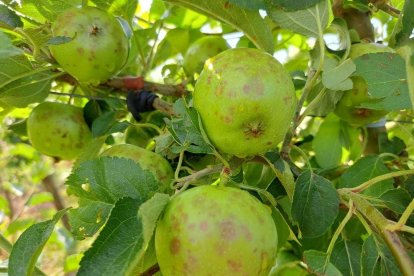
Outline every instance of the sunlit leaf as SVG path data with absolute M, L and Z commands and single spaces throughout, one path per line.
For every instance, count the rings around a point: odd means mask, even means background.
M 36 262 L 45 245 L 53 231 L 56 223 L 60 220 L 62 216 L 66 213 L 67 208 L 56 213 L 52 220 L 50 220 L 38 223 L 31 226 L 22 234 L 20 236 L 14 245 L 10 254 L 9 260 L 8 275 L 12 276 L 31 275 L 34 271 Z
M 322 1 L 323 0 L 300 0 L 296 1 L 286 0 L 268 0 L 271 4 L 280 8 L 286 11 L 293 11 L 306 9 L 317 4 L 318 3 Z
M 79 207 L 70 211 L 70 219 L 74 234 L 79 238 L 83 238 L 94 234 L 106 221 L 110 211 L 117 200 L 124 197 L 129 197 L 143 201 L 149 198 L 159 187 L 159 186 L 152 173 L 144 170 L 136 163 L 132 160 L 123 158 L 102 157 L 102 158 L 86 161 L 78 165 L 67 179 L 65 184 L 68 186 L 68 193 L 79 197 Z
M 319 38 L 323 33 L 328 26 L 332 18 L 330 5 L 330 1 L 326 0 L 319 3 L 312 7 L 305 9 L 296 11 L 288 12 L 284 10 L 274 6 L 267 6 L 267 10 L 269 15 L 271 19 L 277 23 L 283 28 L 285 28 L 297 33 L 307 36 L 315 37 Z
M 320 126 L 316 134 L 312 143 L 313 148 L 315 152 L 315 157 L 319 165 L 323 168 L 332 168 L 337 166 L 340 164 L 342 157 L 342 149 L 344 146 L 344 142 L 341 136 L 341 128 L 340 119 L 331 114 L 327 116 Z
M 36 70 L 31 62 L 28 60 L 26 56 L 20 55 L 7 58 L 0 57 L 0 105 L 8 105 L 18 107 L 25 107 L 31 103 L 43 101 L 49 93 L 53 76 L 52 72 L 47 68 Z
M 182 6 L 212 17 L 224 22 L 244 32 L 245 34 L 257 47 L 269 52 L 273 53 L 274 46 L 271 32 L 268 26 L 264 20 L 260 15 L 258 11 L 246 10 L 239 7 L 225 0 L 200 1 L 194 0 L 167 0 L 165 1 Z

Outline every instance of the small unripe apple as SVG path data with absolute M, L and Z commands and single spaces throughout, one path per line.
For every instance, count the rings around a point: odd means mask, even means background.
M 172 198 L 165 210 L 156 227 L 155 240 L 156 254 L 162 275 L 176 276 L 195 275 L 199 276 L 210 275 L 224 276 L 231 275 L 267 275 L 274 263 L 277 251 L 277 236 L 276 227 L 271 215 L 271 210 L 247 192 L 236 188 L 204 185 L 186 191 Z
M 386 115 L 389 112 L 381 110 L 377 110 L 361 107 L 361 104 L 374 100 L 369 97 L 367 84 L 363 78 L 355 76 L 356 77 L 352 77 L 353 85 L 354 85 L 352 89 L 344 92 L 344 94 L 341 99 L 337 104 L 335 110 L 335 114 L 342 119 L 352 125 L 359 126 L 365 125 L 373 122 L 377 121 Z
M 167 191 L 174 176 L 173 171 L 169 162 L 160 155 L 151 151 L 145 149 L 134 145 L 128 144 L 120 144 L 111 147 L 102 153 L 101 156 L 106 156 L 121 157 L 131 159 L 135 161 L 142 169 L 150 171 L 154 176 L 156 180 L 160 182 L 162 191 Z
M 206 60 L 212 57 L 229 48 L 229 47 L 225 39 L 220 36 L 206 36 L 195 41 L 188 49 L 184 57 L 183 66 L 184 70 L 189 76 L 193 76 L 195 72 L 196 73 L 200 73 Z
M 369 96 L 367 84 L 363 78 L 359 76 L 350 77 L 353 82 L 353 87 L 351 90 L 345 91 L 341 99 L 337 104 L 335 110 L 336 115 L 345 121 L 355 126 L 362 126 L 377 121 L 386 115 L 389 112 L 382 110 L 377 110 L 363 107 L 360 105 L 371 101 L 375 101 L 375 99 Z M 351 46 L 350 53 L 350 58 L 355 59 L 366 54 L 388 52 L 392 53 L 395 50 L 381 44 L 371 43 L 359 43 Z
M 236 48 L 227 50 L 208 60 L 196 83 L 193 96 L 194 106 L 199 113 L 207 135 L 216 148 L 225 153 L 242 157 L 259 154 L 275 148 L 283 139 L 292 121 L 297 102 L 293 82 L 287 70 L 272 56 L 261 50 L 248 48 Z
M 82 108 L 66 104 L 53 102 L 45 102 L 36 106 L 32 111 L 27 120 L 27 129 L 29 139 L 35 149 L 46 155 L 68 160 L 76 158 L 81 153 L 85 150 L 88 144 L 92 139 L 92 135 L 88 126 L 85 121 Z
M 88 7 L 76 8 L 77 7 L 66 10 L 58 16 L 52 26 L 52 32 L 55 37 L 59 36 L 72 38 L 72 40 L 62 44 L 50 45 L 49 47 L 53 56 L 62 68 L 81 82 L 86 83 L 98 84 L 108 79 L 119 71 L 125 63 L 128 55 L 129 47 L 129 43 L 121 25 L 115 17 L 105 11 L 95 7 Z

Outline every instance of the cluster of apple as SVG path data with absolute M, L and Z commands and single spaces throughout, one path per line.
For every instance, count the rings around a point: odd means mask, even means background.
M 245 157 L 257 155 L 276 148 L 283 139 L 291 124 L 296 107 L 295 89 L 289 73 L 274 57 L 261 50 L 248 48 L 230 49 L 222 37 L 211 36 L 199 40 L 187 51 L 183 67 L 190 76 L 200 72 L 193 94 L 193 105 L 200 115 L 203 126 L 208 138 L 218 151 L 229 156 Z M 277 248 L 277 231 L 269 208 L 247 192 L 235 188 L 205 185 L 190 189 L 172 197 L 156 227 L 155 244 L 158 261 L 163 275 L 231 275 L 235 274 L 266 275 L 273 264 Z M 91 7 L 69 9 L 58 17 L 52 28 L 54 36 L 67 38 L 67 42 L 50 46 L 51 53 L 63 70 L 75 77 L 81 83 L 96 84 L 106 80 L 117 73 L 126 62 L 128 55 L 128 41 L 119 22 L 105 11 Z M 62 103 L 44 102 L 34 108 L 27 121 L 29 139 L 34 147 L 44 154 L 64 159 L 75 159 L 85 150 L 93 139 L 91 132 L 85 121 L 81 108 Z M 154 152 L 129 144 L 114 146 L 102 153 L 102 156 L 117 156 L 132 159 L 144 169 L 151 171 L 167 193 L 173 177 L 173 171 L 168 161 Z M 357 108 L 362 103 L 369 100 L 364 80 L 353 76 L 354 88 L 344 94 L 335 111 L 338 116 L 352 123 L 365 123 L 382 117 L 384 112 Z M 363 45 L 352 47 L 351 59 L 376 50 Z

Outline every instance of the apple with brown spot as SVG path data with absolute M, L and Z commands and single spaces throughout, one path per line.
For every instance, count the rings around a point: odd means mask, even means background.
M 27 128 L 29 140 L 35 149 L 46 155 L 66 160 L 74 159 L 85 150 L 92 139 L 92 135 L 88 126 L 85 121 L 82 108 L 66 104 L 54 102 L 43 102 L 35 107 L 30 114 L 27 120 Z
M 205 185 L 188 190 L 172 198 L 165 210 L 157 225 L 155 237 L 156 253 L 162 275 L 174 276 L 195 275 L 201 276 L 206 275 L 267 275 L 274 262 L 277 251 L 277 236 L 276 227 L 271 215 L 271 210 L 247 192 L 236 188 Z
M 193 98 L 194 106 L 199 113 L 207 135 L 216 148 L 225 153 L 242 157 L 260 154 L 273 149 L 282 141 L 292 121 L 297 102 L 293 83 L 287 70 L 272 56 L 258 49 L 241 48 L 227 50 L 208 60 L 195 86 Z
M 140 147 L 134 145 L 128 144 L 118 144 L 120 145 L 115 145 L 103 152 L 100 156 L 108 156 L 121 157 L 131 159 L 135 161 L 142 169 L 150 171 L 153 174 L 157 181 L 161 182 L 160 190 L 164 191 L 168 191 L 171 182 L 174 177 L 173 171 L 169 162 L 160 155 L 156 153 Z
M 49 45 L 50 50 L 53 56 L 62 68 L 82 83 L 90 83 L 95 85 L 108 79 L 119 71 L 123 66 L 127 59 L 129 51 L 129 43 L 121 25 L 116 18 L 104 10 L 94 7 L 85 7 L 79 8 L 75 7 L 65 11 L 56 18 L 52 25 L 52 32 L 55 37 L 67 37 L 73 39 L 65 43 Z
M 364 78 L 357 76 L 352 76 L 351 79 L 353 82 L 353 89 L 345 91 L 342 97 L 335 107 L 335 114 L 343 120 L 354 126 L 362 126 L 379 120 L 389 112 L 383 110 L 379 110 L 363 107 L 363 104 L 379 100 L 372 97 L 369 93 L 367 84 Z M 375 43 L 358 43 L 351 46 L 349 58 L 355 59 L 364 55 L 372 53 L 385 53 L 383 52 L 394 53 L 393 49 L 383 45 Z

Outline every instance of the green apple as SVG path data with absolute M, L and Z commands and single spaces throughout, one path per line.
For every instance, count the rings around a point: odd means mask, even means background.
M 156 227 L 155 240 L 156 254 L 162 275 L 176 276 L 195 275 L 199 276 L 210 275 L 218 276 L 239 275 L 266 275 L 274 264 L 277 251 L 277 236 L 276 227 L 271 215 L 271 210 L 247 192 L 236 188 L 205 185 L 188 190 L 172 198 L 165 210 Z
M 35 107 L 30 114 L 27 120 L 27 129 L 29 139 L 35 149 L 46 155 L 68 160 L 76 158 L 81 153 L 85 150 L 88 144 L 92 139 L 92 135 L 85 121 L 82 108 L 77 107 L 66 104 L 53 102 L 44 102 Z
M 123 66 L 127 60 L 129 48 L 129 42 L 125 34 L 121 25 L 115 17 L 105 11 L 95 7 L 85 7 L 81 8 L 72 8 L 65 11 L 57 17 L 52 26 L 52 32 L 55 37 L 68 37 L 73 39 L 68 42 L 49 46 L 51 52 L 53 56 L 62 68 L 81 82 L 86 83 L 97 84 L 108 79 L 119 71 Z
M 290 76 L 286 69 L 272 56 L 259 49 L 241 48 L 227 50 L 208 60 L 196 83 L 193 98 L 193 103 L 200 116 L 207 135 L 216 148 L 225 153 L 242 157 L 260 154 L 275 148 L 283 139 L 293 119 L 297 101 L 294 86 Z
M 128 144 L 120 144 L 111 147 L 102 153 L 101 156 L 108 156 L 121 157 L 131 159 L 135 161 L 142 169 L 150 171 L 154 176 L 161 184 L 160 186 L 162 191 L 168 191 L 170 184 L 174 177 L 173 171 L 169 162 L 160 155 L 151 151 L 145 149 L 134 145 Z
M 187 51 L 184 57 L 183 66 L 184 70 L 189 76 L 193 76 L 195 72 L 196 73 L 200 73 L 206 60 L 212 57 L 229 48 L 229 47 L 225 39 L 220 36 L 207 36 L 199 39 L 192 44 Z
M 364 79 L 358 76 L 351 77 L 353 83 L 353 87 L 351 90 L 345 91 L 341 99 L 337 104 L 335 108 L 335 114 L 345 121 L 355 126 L 362 126 L 377 121 L 383 117 L 388 113 L 387 111 L 370 109 L 362 107 L 362 104 L 376 100 L 368 95 L 368 87 Z M 394 50 L 381 44 L 371 43 L 359 43 L 351 46 L 350 53 L 350 58 L 355 59 L 366 54 L 388 52 L 392 53 Z
M 355 76 L 351 78 L 353 82 L 353 88 L 350 90 L 344 92 L 344 94 L 340 100 L 336 105 L 334 113 L 343 120 L 351 124 L 351 125 L 360 126 L 368 124 L 377 121 L 386 115 L 389 112 L 381 110 L 377 110 L 361 107 L 361 104 L 374 100 L 369 97 L 367 84 L 363 78 Z

